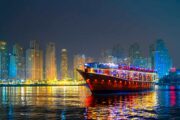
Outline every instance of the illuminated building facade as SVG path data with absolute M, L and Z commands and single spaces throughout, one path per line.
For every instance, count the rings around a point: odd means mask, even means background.
M 148 68 L 148 58 L 142 56 L 141 53 L 140 47 L 138 43 L 135 43 L 131 45 L 129 49 L 129 56 L 131 65 L 138 67 Z
M 144 57 L 140 57 L 133 60 L 133 65 L 139 67 L 148 68 L 148 59 Z
M 86 63 L 91 63 L 95 61 L 94 58 L 90 57 L 86 57 L 85 60 Z
M 156 49 L 152 49 L 151 53 L 152 65 L 153 65 L 152 68 L 154 68 L 157 72 L 159 76 L 159 78 L 161 78 L 165 76 L 166 75 L 168 75 L 169 71 L 172 67 L 172 61 L 170 56 L 169 53 L 168 49 L 167 49 L 163 40 L 160 39 L 156 41 L 156 43 L 154 47 Z
M 154 58 L 155 60 L 154 56 L 155 57 L 154 55 L 155 51 L 155 44 L 151 44 L 149 47 L 149 65 L 151 69 L 155 69 L 154 66 L 155 68 L 155 63 Z
M 30 43 L 30 47 L 31 48 L 27 49 L 26 54 L 26 80 L 31 81 L 29 82 L 37 83 L 42 81 L 43 79 L 43 54 L 41 50 L 39 48 L 39 43 L 38 45 L 37 41 L 33 40 L 35 41 L 31 41 Z
M 68 63 L 67 50 L 66 49 L 62 49 L 61 52 L 61 67 L 60 65 L 61 71 L 61 79 L 64 80 L 68 78 Z
M 108 50 L 103 50 L 101 54 L 101 60 L 99 61 L 103 62 L 112 63 L 113 61 L 112 50 L 110 49 L 106 49 Z
M 0 80 L 2 81 L 6 81 L 8 78 L 8 58 L 7 47 L 7 43 L 4 41 L 0 41 Z
M 129 57 L 131 61 L 132 65 L 133 64 L 135 59 L 139 59 L 141 55 L 139 54 L 141 54 L 140 51 L 140 47 L 138 43 L 135 43 L 131 45 L 129 49 Z
M 57 79 L 57 72 L 56 59 L 55 44 L 54 43 L 50 43 L 47 45 L 46 52 L 46 63 L 45 67 L 46 75 L 46 80 L 48 81 L 52 81 Z
M 119 44 L 115 45 L 114 45 L 112 49 L 112 55 L 114 59 L 113 58 L 113 63 L 120 64 L 122 64 L 124 60 L 125 56 L 125 53 L 123 47 Z
M 102 55 L 102 57 L 101 62 L 114 63 L 118 64 L 122 64 L 124 62 L 125 56 L 124 49 L 119 45 L 121 44 L 116 44 L 118 45 L 114 45 L 112 49 L 108 49 L 103 51 L 101 55 Z
M 77 73 L 77 68 L 80 69 L 82 68 L 83 69 L 85 62 L 85 55 L 75 55 L 74 58 L 73 63 L 73 67 L 74 73 L 73 71 L 74 75 L 74 80 L 82 80 L 83 79 L 81 75 L 80 75 L 78 71 Z
M 10 56 L 9 72 L 9 79 L 16 83 L 19 82 L 23 82 L 25 79 L 25 59 L 23 55 L 23 48 L 17 44 L 16 43 L 13 47 L 13 51 L 11 55 Z

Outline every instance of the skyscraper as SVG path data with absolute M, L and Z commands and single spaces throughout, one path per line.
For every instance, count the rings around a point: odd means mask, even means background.
M 74 72 L 73 71 L 74 75 L 74 80 L 82 80 L 83 79 L 81 75 L 77 72 L 77 67 L 79 69 L 83 69 L 85 62 L 85 55 L 75 55 L 74 58 L 73 62 L 73 66 Z
M 155 57 L 154 59 L 155 55 L 154 57 L 155 53 L 155 44 L 151 44 L 149 47 L 149 60 L 150 64 L 149 65 L 151 69 L 156 69 L 154 68 L 155 66 L 155 59 L 154 61 Z
M 23 54 L 23 49 L 20 45 L 16 44 L 13 46 L 13 51 L 11 55 L 10 56 L 9 72 L 9 79 L 16 83 L 20 82 L 24 82 L 25 78 L 25 58 Z
M 46 75 L 46 80 L 50 82 L 51 81 L 53 81 L 57 79 L 57 72 L 56 59 L 55 44 L 51 42 L 51 43 L 48 44 L 46 50 L 46 63 L 45 68 L 46 74 L 45 77 Z
M 89 63 L 94 62 L 94 58 L 90 57 L 86 57 L 85 60 L 86 63 Z
M 2 81 L 6 81 L 8 78 L 8 58 L 7 47 L 7 43 L 4 41 L 0 41 L 0 80 Z
M 123 47 L 119 44 L 115 45 L 114 45 L 112 49 L 112 55 L 114 59 L 113 58 L 113 63 L 122 64 L 125 57 L 125 53 Z
M 62 49 L 61 52 L 61 67 L 60 65 L 61 71 L 61 79 L 64 80 L 68 78 L 68 63 L 67 50 L 66 49 Z
M 122 46 L 119 45 L 121 44 L 116 44 L 118 45 L 114 45 L 112 49 L 103 50 L 101 54 L 101 60 L 99 61 L 104 62 L 113 63 L 120 64 L 124 62 L 125 54 L 124 50 Z
M 139 59 L 141 55 L 139 54 L 141 54 L 140 51 L 140 47 L 138 43 L 135 43 L 131 45 L 129 49 L 129 57 L 132 64 L 134 63 L 132 62 L 136 59 Z
M 113 62 L 112 49 L 105 49 L 107 50 L 103 50 L 101 54 L 101 57 L 100 61 L 103 62 L 112 63 Z
M 152 49 L 151 57 L 155 60 L 152 61 L 153 66 L 152 66 L 156 71 L 157 69 L 157 72 L 159 76 L 159 78 L 161 78 L 168 74 L 170 69 L 172 68 L 172 61 L 168 50 L 166 46 L 165 45 L 164 41 L 160 39 L 159 38 L 156 42 L 155 47 L 154 45 L 155 49 L 156 50 Z
M 148 58 L 142 56 L 141 53 L 140 47 L 138 43 L 135 43 L 131 45 L 129 49 L 129 56 L 131 65 L 138 67 L 148 68 Z
M 37 41 L 33 40 L 35 41 L 31 41 L 30 43 L 30 47 L 31 48 L 27 49 L 26 54 L 26 80 L 31 81 L 29 82 L 37 83 L 42 81 L 43 79 L 43 55 L 42 50 L 39 49 L 39 43 L 38 45 Z

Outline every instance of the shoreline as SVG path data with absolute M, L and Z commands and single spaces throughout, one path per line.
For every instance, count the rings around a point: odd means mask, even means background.
M 81 84 L 59 84 L 55 85 L 51 84 L 0 84 L 0 87 L 27 87 L 25 86 L 29 87 L 28 86 L 32 87 L 45 86 L 84 86 L 87 84 L 85 83 Z

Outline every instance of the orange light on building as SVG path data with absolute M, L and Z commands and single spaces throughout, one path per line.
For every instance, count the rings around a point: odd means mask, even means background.
M 57 67 L 56 63 L 55 50 L 55 43 L 48 43 L 46 50 L 46 58 L 45 65 L 46 79 L 48 82 L 52 82 L 57 80 Z

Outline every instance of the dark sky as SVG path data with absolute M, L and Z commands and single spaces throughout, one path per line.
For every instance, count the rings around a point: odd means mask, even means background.
M 99 56 L 102 49 L 106 48 L 110 48 L 119 42 L 126 50 L 132 42 L 139 42 L 144 53 L 148 53 L 148 48 L 149 44 L 153 43 L 156 39 L 160 38 L 164 39 L 173 59 L 173 62 L 176 67 L 180 67 L 180 57 L 179 53 L 180 49 L 180 1 L 178 0 L 107 0 L 58 0 L 0 0 L 0 39 L 7 40 L 9 44 L 19 43 L 26 48 L 29 46 L 29 40 L 37 39 L 40 43 L 42 48 L 45 49 L 46 44 L 49 40 L 56 43 L 58 56 L 61 48 L 67 48 L 69 53 L 70 58 L 72 58 L 73 54 L 80 53 L 84 53 L 89 56 L 95 57 Z

